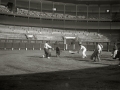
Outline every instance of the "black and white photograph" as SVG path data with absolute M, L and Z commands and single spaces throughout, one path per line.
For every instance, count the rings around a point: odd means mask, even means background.
M 120 90 L 120 0 L 0 0 L 0 90 Z

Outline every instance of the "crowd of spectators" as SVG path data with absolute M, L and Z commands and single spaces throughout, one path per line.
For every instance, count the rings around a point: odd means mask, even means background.
M 82 30 L 67 30 L 59 29 L 47 28 L 33 27 L 17 26 L 1 25 L 0 26 L 0 33 L 4 33 L 4 36 L 6 32 L 6 34 L 5 38 L 7 37 L 8 33 L 14 36 L 14 34 L 17 35 L 17 34 L 22 35 L 28 34 L 36 36 L 36 39 L 39 40 L 44 39 L 42 38 L 46 39 L 44 38 L 49 39 L 57 39 L 59 36 L 59 39 L 65 36 L 77 37 L 87 41 L 94 41 L 92 40 L 96 41 L 100 40 L 104 41 L 108 41 L 108 38 L 101 34 L 96 32 L 90 32 Z
M 0 12 L 5 13 L 19 15 L 27 16 L 32 17 L 43 18 L 47 18 L 62 19 L 75 19 L 73 20 L 79 19 L 77 20 L 82 19 L 87 19 L 87 14 L 82 13 L 77 15 L 76 17 L 76 15 L 72 15 L 65 13 L 66 14 L 61 13 L 53 12 L 55 13 L 51 12 L 52 13 L 48 12 L 44 12 L 32 10 L 25 9 L 21 8 L 17 8 L 17 11 L 13 13 L 14 12 L 8 11 L 10 10 L 6 7 L 2 5 L 0 5 Z M 99 19 L 99 18 L 98 14 L 92 13 L 94 14 L 88 14 L 88 19 L 91 20 L 95 20 Z M 110 20 L 111 19 L 110 14 L 101 14 L 100 16 L 100 20 Z
M 78 31 L 68 30 L 63 30 L 57 29 L 45 28 L 31 27 L 15 26 L 4 25 L 0 25 L 0 33 L 15 33 L 26 34 L 30 33 L 28 34 L 33 34 L 39 37 L 41 37 L 38 35 L 44 35 L 44 34 L 48 35 L 52 35 L 51 34 L 55 36 L 76 36 L 82 39 L 84 39 L 89 41 L 91 40 L 92 42 L 93 38 L 95 40 L 104 40 L 108 41 L 108 40 L 105 36 L 101 34 L 97 34 L 94 32 L 79 31 L 78 29 Z M 11 14 L 20 15 L 32 17 L 45 18 L 50 18 L 65 19 L 63 18 L 68 19 L 87 19 L 87 15 L 85 14 L 80 14 L 76 16 L 76 15 L 65 14 L 54 12 L 55 13 L 51 12 L 52 13 L 48 12 L 44 12 L 32 10 L 25 9 L 21 8 L 17 8 L 17 10 L 18 11 L 14 12 L 9 11 L 9 10 L 6 6 L 0 5 L 0 13 L 4 13 Z M 89 14 L 88 17 L 90 20 L 95 20 L 99 19 L 99 18 L 98 14 Z M 100 17 L 101 20 L 106 20 L 111 19 L 110 15 L 108 14 L 101 14 Z M 7 36 L 6 34 L 5 38 Z

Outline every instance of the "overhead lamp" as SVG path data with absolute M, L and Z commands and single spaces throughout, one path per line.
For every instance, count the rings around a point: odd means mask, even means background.
M 53 11 L 56 11 L 56 8 L 53 8 Z
M 111 11 L 108 9 L 105 11 L 108 13 Z

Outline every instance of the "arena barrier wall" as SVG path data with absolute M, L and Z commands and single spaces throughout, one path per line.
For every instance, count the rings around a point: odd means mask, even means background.
M 9 39 L 11 40 L 7 39 L 0 39 L 0 49 L 3 50 L 43 50 L 44 46 L 45 40 L 40 40 L 42 41 L 38 40 L 19 40 L 11 39 L 13 40 Z M 56 41 L 49 41 L 50 45 L 53 47 L 54 51 L 56 47 L 59 46 L 61 50 L 77 50 L 80 48 L 77 41 L 76 43 L 75 41 L 75 46 L 72 45 L 74 44 L 64 44 L 64 42 L 62 41 L 57 41 L 57 45 L 55 42 Z M 103 46 L 103 48 L 104 46 L 103 51 L 112 51 L 113 45 L 115 43 L 111 42 L 100 42 Z M 96 42 L 83 42 L 83 44 L 87 49 L 89 51 L 93 51 L 95 48 Z M 66 48 L 67 46 L 67 49 Z

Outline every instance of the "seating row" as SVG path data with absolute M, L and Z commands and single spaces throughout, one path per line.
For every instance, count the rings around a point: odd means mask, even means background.
M 60 13 L 53 12 L 55 13 L 37 11 L 24 9 L 20 8 L 17 8 L 17 12 L 14 13 L 9 11 L 8 8 L 2 5 L 0 5 L 0 12 L 2 13 L 6 13 L 20 15 L 27 16 L 36 17 L 41 18 L 39 17 L 46 18 L 50 18 L 65 19 L 75 19 L 73 20 L 79 19 L 77 20 L 82 19 L 87 19 L 87 13 L 79 13 L 76 17 L 76 13 L 75 15 L 66 14 Z M 99 14 L 97 13 L 89 13 L 88 15 L 88 19 L 93 20 L 99 20 L 97 19 L 104 20 L 111 20 L 111 18 L 110 14 L 106 13 L 101 13 L 99 18 Z

